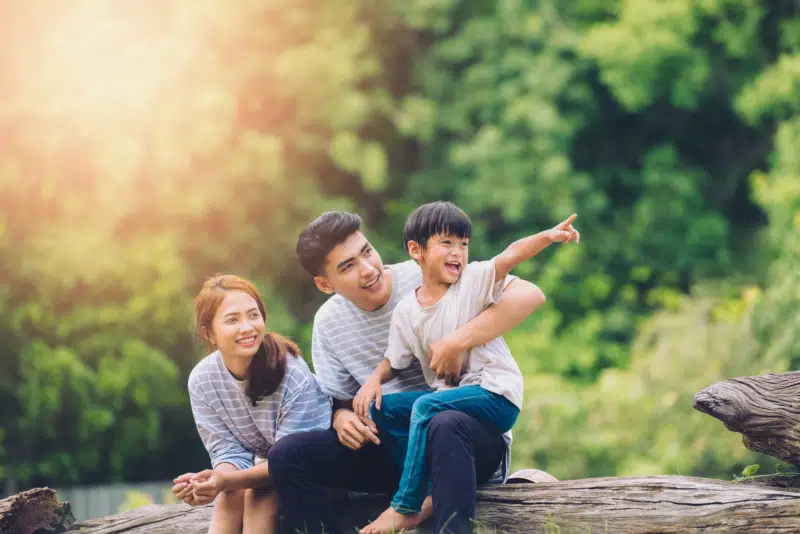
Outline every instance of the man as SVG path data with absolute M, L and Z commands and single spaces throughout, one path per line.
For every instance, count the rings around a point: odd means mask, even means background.
M 360 419 L 352 410 L 352 399 L 385 354 L 392 311 L 400 298 L 417 288 L 421 282 L 420 268 L 412 261 L 384 267 L 379 255 L 360 230 L 360 217 L 346 212 L 326 212 L 301 232 L 296 249 L 299 261 L 321 291 L 332 296 L 315 315 L 312 338 L 312 360 L 323 391 L 334 399 L 333 428 L 329 431 L 300 433 L 280 439 L 269 452 L 269 466 L 284 514 L 292 531 L 338 533 L 340 529 L 334 509 L 325 497 L 325 487 L 392 494 L 397 488 L 401 471 L 381 444 L 377 428 L 370 419 Z M 439 414 L 429 423 L 428 440 L 435 532 L 471 532 L 475 508 L 476 485 L 492 480 L 502 481 L 508 474 L 510 440 L 463 413 L 448 411 Z M 430 348 L 430 366 L 441 378 L 452 383 L 458 381 L 465 351 L 494 339 L 513 328 L 544 302 L 544 295 L 532 283 L 511 278 L 499 302 Z M 384 385 L 384 393 L 424 389 L 428 386 L 417 363 Z

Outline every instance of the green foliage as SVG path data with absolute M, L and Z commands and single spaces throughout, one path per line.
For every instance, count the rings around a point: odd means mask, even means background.
M 137 3 L 91 1 L 49 13 L 23 9 L 2 19 L 10 33 L 23 26 L 33 47 L 11 46 L 0 60 L 15 82 L 3 86 L 0 125 L 4 140 L 0 153 L 0 251 L 7 260 L 0 272 L 0 342 L 9 356 L 2 364 L 0 424 L 5 430 L 0 461 L 8 475 L 27 483 L 59 484 L 171 476 L 207 462 L 194 430 L 185 393 L 186 376 L 199 355 L 191 330 L 191 298 L 205 277 L 230 271 L 254 279 L 267 297 L 271 328 L 294 335 L 301 298 L 275 289 L 307 283 L 292 257 L 297 230 L 322 209 L 352 205 L 342 195 L 383 189 L 389 165 L 382 143 L 359 129 L 385 106 L 382 65 L 376 52 L 367 4 L 341 2 L 309 8 L 295 3 L 247 0 L 230 10 L 211 0 L 140 7 Z M 87 83 L 74 83 L 70 69 Z M 52 60 L 54 46 L 63 65 Z
M 118 512 L 120 513 L 144 506 L 154 504 L 151 496 L 144 492 L 133 490 L 126 493 L 125 499 L 118 508 Z
M 643 326 L 633 346 L 631 364 L 628 369 L 609 369 L 603 372 L 596 383 L 588 387 L 575 385 L 555 375 L 542 373 L 526 378 L 525 416 L 516 427 L 515 464 L 534 465 L 547 470 L 559 478 L 577 478 L 589 476 L 674 474 L 701 476 L 725 476 L 732 467 L 748 465 L 757 456 L 742 445 L 740 436 L 726 431 L 718 421 L 694 410 L 691 401 L 694 394 L 711 383 L 731 377 L 771 372 L 772 367 L 757 357 L 760 349 L 753 333 L 753 308 L 760 297 L 756 289 L 745 290 L 739 297 L 721 298 L 707 294 L 719 291 L 698 288 L 692 297 L 684 297 L 679 310 L 659 312 Z M 774 459 L 764 458 L 760 463 L 774 464 Z
M 753 465 L 748 465 L 742 472 L 742 477 L 750 477 L 756 474 L 759 468 L 759 464 L 751 464 Z

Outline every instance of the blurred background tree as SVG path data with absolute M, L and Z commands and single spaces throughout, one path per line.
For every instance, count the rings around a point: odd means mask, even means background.
M 403 260 L 400 232 L 407 213 L 421 202 L 450 198 L 467 211 L 475 223 L 473 258 L 489 258 L 505 244 L 578 213 L 582 244 L 549 249 L 516 272 L 544 288 L 549 303 L 507 337 L 526 375 L 526 408 L 515 432 L 514 464 L 544 468 L 560 478 L 657 473 L 729 477 L 756 458 L 717 422 L 690 409 L 693 392 L 730 376 L 796 369 L 800 359 L 800 155 L 800 8 L 792 1 L 704 0 L 536 1 L 408 0 L 404 2 L 245 0 L 230 5 L 217 0 L 119 1 L 82 0 L 68 4 L 0 2 L 0 254 L 0 479 L 23 486 L 165 479 L 208 464 L 192 422 L 184 382 L 203 351 L 191 333 L 191 298 L 205 277 L 224 270 L 255 279 L 268 299 L 270 328 L 296 337 L 307 350 L 313 313 L 324 299 L 299 269 L 292 251 L 298 231 L 324 209 L 352 209 L 364 216 L 368 232 L 387 262 Z

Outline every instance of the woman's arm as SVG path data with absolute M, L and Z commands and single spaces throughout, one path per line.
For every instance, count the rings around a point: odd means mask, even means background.
M 202 398 L 202 394 L 195 389 L 190 389 L 190 401 L 196 426 L 201 439 L 209 455 L 212 467 L 215 468 L 223 463 L 229 463 L 241 471 L 253 466 L 253 453 L 245 448 L 234 436 L 225 423 L 211 406 Z

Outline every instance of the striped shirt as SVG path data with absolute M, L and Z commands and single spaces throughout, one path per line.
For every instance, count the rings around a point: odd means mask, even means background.
M 351 400 L 385 356 L 392 313 L 402 297 L 416 289 L 422 282 L 421 270 L 416 263 L 412 260 L 384 267 L 392 272 L 392 293 L 388 302 L 380 309 L 370 312 L 362 309 L 338 294 L 331 297 L 323 304 L 315 315 L 312 333 L 312 357 L 314 368 L 324 392 L 332 398 L 343 400 Z M 398 373 L 396 377 L 383 385 L 383 393 L 430 389 L 422 373 L 419 362 L 415 362 L 411 367 Z
M 317 376 L 324 392 L 331 397 L 342 400 L 352 399 L 380 362 L 385 359 L 388 346 L 390 328 L 393 311 L 402 298 L 411 293 L 422 284 L 421 270 L 414 260 L 384 267 L 392 272 L 392 293 L 388 302 L 380 309 L 370 312 L 364 310 L 337 294 L 328 299 L 320 308 L 315 316 L 312 333 L 312 358 Z M 383 394 L 407 391 L 432 390 L 425 379 L 419 361 L 415 358 L 408 368 L 396 372 L 396 376 L 382 387 Z M 508 475 L 510 459 L 511 432 L 503 434 L 507 454 L 491 481 L 502 482 Z
M 210 456 L 212 468 L 227 461 L 241 470 L 254 466 L 254 457 L 265 458 L 271 446 L 282 437 L 296 432 L 329 429 L 331 420 L 331 406 L 329 398 L 323 394 L 315 378 L 302 358 L 287 355 L 285 375 L 274 394 L 261 398 L 254 407 L 246 395 L 247 381 L 236 380 L 225 366 L 220 352 L 216 351 L 199 362 L 191 372 L 188 382 L 189 393 L 194 419 L 201 439 Z

